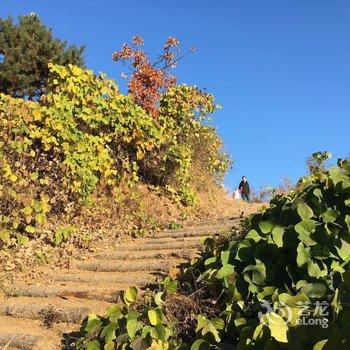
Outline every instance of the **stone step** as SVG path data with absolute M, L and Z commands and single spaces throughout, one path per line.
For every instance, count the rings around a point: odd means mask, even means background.
M 153 283 L 157 279 L 158 275 L 157 273 L 151 273 L 148 271 L 122 272 L 110 272 L 98 271 L 98 273 L 94 270 L 91 271 L 87 270 L 68 270 L 64 272 L 56 272 L 52 277 L 53 282 L 77 282 L 81 283 L 92 284 L 96 286 L 107 283 L 112 283 L 126 285 L 140 286 L 144 286 L 149 283 Z
M 130 285 L 118 284 L 105 284 L 100 286 L 96 285 L 87 285 L 80 283 L 69 282 L 60 284 L 56 283 L 39 285 L 27 285 L 15 284 L 12 288 L 7 290 L 6 295 L 14 297 L 24 296 L 31 297 L 59 297 L 64 299 L 75 298 L 93 300 L 102 300 L 110 302 L 115 302 L 119 300 L 124 290 L 126 290 Z
M 89 314 L 94 313 L 100 314 L 105 312 L 110 303 L 99 301 L 93 301 L 70 298 L 66 300 L 58 297 L 48 298 L 14 297 L 3 300 L 0 304 L 0 316 L 8 316 L 20 318 L 37 319 L 41 320 L 44 322 L 56 322 L 79 323 Z
M 191 227 L 184 229 L 170 229 L 159 232 L 153 234 L 152 237 L 163 238 L 170 238 L 191 237 L 196 236 L 200 237 L 207 236 L 217 236 L 222 232 L 230 228 L 235 224 L 233 220 L 232 223 L 228 223 L 225 225 L 207 226 L 207 225 Z
M 3 347 L 9 344 L 9 347 L 22 350 L 59 350 L 61 341 L 60 332 L 55 329 L 45 329 L 40 320 L 32 320 L 24 318 L 18 318 L 7 316 L 0 316 L 0 347 Z
M 32 305 L 0 305 L 0 315 L 5 316 L 10 316 L 22 318 L 23 317 L 30 319 L 39 319 L 44 321 L 49 318 L 56 320 L 59 322 L 78 323 L 82 321 L 91 311 L 86 307 L 76 308 L 72 307 L 64 309 L 59 308 L 55 308 L 49 305 L 39 305 L 35 303 L 30 304 Z
M 5 350 L 6 349 L 11 345 L 16 346 L 16 348 L 11 347 L 11 349 L 32 350 L 40 349 L 39 348 L 41 342 L 42 344 L 43 338 L 40 336 L 35 335 L 20 333 L 15 333 L 1 332 L 1 329 L 0 331 L 0 346 L 3 346 Z
M 196 254 L 197 250 L 195 249 L 173 249 L 171 250 L 159 250 L 137 251 L 138 252 L 132 251 L 113 251 L 95 254 L 93 258 L 104 260 L 132 260 L 155 259 L 177 258 L 182 259 L 191 259 Z
M 191 244 L 191 242 L 201 242 L 201 241 L 205 236 L 200 236 L 180 237 L 167 237 L 163 238 L 159 237 L 155 236 L 157 237 L 147 238 L 142 238 L 135 240 L 129 243 L 132 244 L 159 244 L 178 243 L 182 243 L 184 248 L 185 248 L 187 244 Z
M 199 249 L 202 245 L 200 240 L 187 241 L 185 245 L 183 241 L 177 242 L 176 241 L 160 244 L 156 243 L 152 244 L 138 243 L 137 242 L 133 243 L 126 243 L 118 244 L 114 247 L 116 251 L 129 251 L 134 252 L 139 251 L 162 250 L 162 251 L 166 250 L 189 249 L 195 249 L 195 248 Z
M 127 260 L 122 262 L 119 260 L 112 260 L 107 262 L 101 260 L 78 262 L 75 263 L 75 268 L 82 270 L 96 271 L 113 272 L 133 272 L 137 271 L 158 272 L 167 272 L 173 267 L 174 267 L 185 260 L 173 259 L 168 259 L 164 260 L 160 259 L 148 259 L 146 260 L 139 260 L 135 261 L 131 260 Z

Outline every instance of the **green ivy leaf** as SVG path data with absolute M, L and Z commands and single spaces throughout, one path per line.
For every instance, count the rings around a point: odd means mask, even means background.
M 217 330 L 223 330 L 225 326 L 225 323 L 223 319 L 217 317 L 210 320 L 210 321 Z
M 231 251 L 229 250 L 227 251 L 222 251 L 221 254 L 221 263 L 224 265 L 229 263 Z
M 128 305 L 136 301 L 137 295 L 137 291 L 136 287 L 129 287 L 124 293 L 124 300 L 127 305 Z
M 115 345 L 114 341 L 111 341 L 107 343 L 104 345 L 104 350 L 115 350 Z
M 271 232 L 273 225 L 272 221 L 262 221 L 261 223 L 260 221 L 258 225 L 262 233 L 267 234 Z
M 46 220 L 46 215 L 42 213 L 40 213 L 36 215 L 36 220 L 38 223 L 39 224 L 43 224 Z
M 344 240 L 340 239 L 339 240 L 335 245 L 338 254 L 341 258 L 341 259 L 347 262 L 350 261 L 350 244 Z
M 275 243 L 278 247 L 282 247 L 283 245 L 283 235 L 285 231 L 285 229 L 281 227 L 274 227 L 272 231 L 272 237 Z
M 345 218 L 345 222 L 347 226 L 349 234 L 350 232 L 350 215 L 346 215 Z
M 99 350 L 101 349 L 100 344 L 97 340 L 93 340 L 95 341 L 88 341 L 86 344 L 86 349 L 89 350 Z
M 121 309 L 119 305 L 116 304 L 111 306 L 107 309 L 107 315 L 109 318 L 110 322 L 115 322 L 122 317 Z
M 147 335 L 152 332 L 153 327 L 149 325 L 145 325 L 142 329 L 141 336 L 142 338 L 146 338 Z
M 208 321 L 204 315 L 199 314 L 197 320 L 197 325 L 196 332 L 197 332 L 202 329 L 206 325 Z
M 40 213 L 42 209 L 42 206 L 40 202 L 36 201 L 35 200 L 33 207 L 36 213 Z
M 207 267 L 211 265 L 211 264 L 215 264 L 217 262 L 217 258 L 215 257 L 211 257 L 207 259 L 206 259 L 204 263 L 205 266 Z
M 328 210 L 321 214 L 320 216 L 325 224 L 326 223 L 337 221 L 336 220 L 338 216 L 338 211 L 329 209 Z
M 190 350 L 208 350 L 210 349 L 210 345 L 206 340 L 202 339 L 197 339 L 191 346 Z
M 322 298 L 326 293 L 327 289 L 325 285 L 320 283 L 309 283 L 301 287 L 301 292 L 307 295 L 308 297 L 313 298 Z
M 135 336 L 137 331 L 141 328 L 142 328 L 142 323 L 136 319 L 131 319 L 127 321 L 127 323 L 126 327 L 129 338 L 133 339 Z
M 50 199 L 48 195 L 46 194 L 42 194 L 41 197 L 42 202 L 45 203 L 49 203 Z
M 308 220 L 312 218 L 314 214 L 311 208 L 304 202 L 297 205 L 297 211 L 302 220 Z
M 247 235 L 246 238 L 247 239 L 251 239 L 255 241 L 255 242 L 259 242 L 262 238 L 258 233 L 256 230 L 250 230 Z
M 159 292 L 155 295 L 154 299 L 155 303 L 159 306 L 163 304 L 165 300 L 165 296 L 164 292 Z
M 118 326 L 116 322 L 112 322 L 108 324 L 102 329 L 100 336 L 105 339 L 105 343 L 107 343 L 112 341 L 117 338 L 115 332 L 118 327 Z
M 309 247 L 305 247 L 303 243 L 301 241 L 298 245 L 297 250 L 297 265 L 300 266 L 301 266 L 310 261 L 310 257 L 309 252 L 310 254 L 310 249 Z
M 341 182 L 346 181 L 344 182 L 348 181 L 348 176 L 344 170 L 338 167 L 334 167 L 336 166 L 332 167 L 328 170 L 329 174 L 329 178 L 333 181 L 334 185 L 336 185 Z
M 305 220 L 295 225 L 295 228 L 294 226 L 296 232 L 299 233 L 299 240 L 305 244 L 306 246 L 310 246 L 316 244 L 316 240 L 315 242 L 310 236 L 315 230 L 316 226 L 316 222 L 312 220 Z
M 177 281 L 172 279 L 172 278 L 168 276 L 164 279 L 163 284 L 165 289 L 168 293 L 172 294 L 176 293 L 177 289 L 178 283 Z
M 318 264 L 312 261 L 310 261 L 307 263 L 307 267 L 308 273 L 311 277 L 318 278 L 316 279 L 323 277 L 327 274 L 327 270 L 321 270 L 321 269 Z
M 84 329 L 87 332 L 94 332 L 101 329 L 102 323 L 99 316 L 94 315 L 92 314 L 88 316 L 88 318 L 87 323 Z
M 234 266 L 230 264 L 225 264 L 218 270 L 215 277 L 218 279 L 222 279 L 228 276 L 234 275 L 235 274 L 234 270 Z
M 215 328 L 214 324 L 210 321 L 208 321 L 206 325 L 203 328 L 201 333 L 203 334 L 201 335 L 206 335 L 207 333 L 211 333 L 213 336 L 216 342 L 219 343 L 221 339 L 220 338 L 218 330 Z
M 157 339 L 162 341 L 166 341 L 167 335 L 167 330 L 164 325 L 160 324 L 156 325 L 155 327 L 157 334 Z

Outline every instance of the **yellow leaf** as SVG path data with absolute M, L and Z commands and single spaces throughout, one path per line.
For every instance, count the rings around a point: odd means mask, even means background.
M 81 71 L 81 70 L 80 68 L 76 66 L 72 66 L 72 70 L 71 68 L 73 75 L 79 76 L 77 75 L 80 75 Z
M 157 312 L 154 310 L 152 309 L 148 311 L 148 317 L 151 324 L 152 325 L 154 326 L 158 324 L 159 322 L 159 318 Z
M 36 215 L 36 220 L 39 224 L 43 224 L 45 222 L 46 218 L 45 214 L 41 213 L 40 213 Z
M 42 209 L 43 213 L 48 213 L 51 209 L 52 208 L 50 204 L 43 202 L 42 205 Z
M 39 121 L 41 118 L 41 114 L 40 110 L 34 110 L 33 112 L 33 116 L 35 121 Z
M 39 173 L 37 172 L 32 172 L 30 176 L 32 180 L 37 180 L 39 176 Z M 34 150 L 33 152 L 35 153 Z
M 16 174 L 11 174 L 9 178 L 11 181 L 12 182 L 16 182 L 18 180 L 18 176 L 17 178 Z
M 29 225 L 25 227 L 25 231 L 29 233 L 35 233 L 35 227 Z
M 271 332 L 271 336 L 275 338 L 278 341 L 283 343 L 287 343 L 288 341 L 287 337 L 288 327 L 285 321 L 281 316 L 274 312 L 270 312 L 266 314 L 266 315 L 268 322 L 269 327 Z
M 46 203 L 50 202 L 48 201 L 50 200 L 48 195 L 46 194 L 42 194 L 41 197 L 42 202 Z
M 145 154 L 144 153 L 143 151 L 139 150 L 138 149 L 136 156 L 138 160 L 143 159 Z
M 0 232 L 0 241 L 7 242 L 9 241 L 10 237 L 10 235 L 8 231 L 3 230 L 1 231 Z
M 33 210 L 30 206 L 26 206 L 26 207 L 22 209 L 23 214 L 26 216 L 32 215 L 31 214 Z

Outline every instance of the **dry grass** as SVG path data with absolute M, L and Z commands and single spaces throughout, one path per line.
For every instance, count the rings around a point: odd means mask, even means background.
M 144 185 L 139 185 L 132 190 L 125 190 L 119 201 L 105 195 L 96 198 L 95 203 L 91 206 L 85 207 L 75 216 L 64 215 L 50 218 L 43 229 L 41 234 L 24 246 L 19 245 L 0 250 L 0 262 L 6 271 L 11 273 L 16 270 L 26 270 L 31 266 L 48 264 L 64 268 L 69 266 L 70 260 L 79 257 L 82 253 L 95 250 L 97 244 L 108 247 L 112 241 L 129 239 L 132 234 L 136 237 L 167 228 L 174 228 L 201 223 L 209 224 L 219 219 L 235 218 L 248 215 L 258 210 L 261 205 L 253 203 L 236 202 L 225 193 L 224 189 L 202 181 L 197 189 L 199 193 L 199 203 L 193 207 L 185 207 L 179 203 L 176 203 L 162 192 Z M 46 232 L 53 232 L 59 226 L 66 226 L 73 225 L 77 232 L 68 242 L 62 243 L 58 249 L 51 244 Z M 83 237 L 90 235 L 90 241 L 85 241 Z
M 11 340 L 0 349 L 0 350 L 4 350 L 8 349 L 8 348 L 10 345 L 13 339 L 14 338 L 10 339 Z

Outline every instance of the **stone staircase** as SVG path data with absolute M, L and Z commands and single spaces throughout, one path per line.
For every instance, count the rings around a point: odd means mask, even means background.
M 188 261 L 197 254 L 201 246 L 201 237 L 216 235 L 237 223 L 237 221 L 227 219 L 198 226 L 194 226 L 183 229 L 162 231 L 149 238 L 141 238 L 122 243 L 117 242 L 108 248 L 94 253 L 86 260 L 76 260 L 68 268 L 59 270 L 51 270 L 48 266 L 40 277 L 32 281 L 20 282 L 15 282 L 5 289 L 6 297 L 0 300 L 0 349 L 12 350 L 16 349 L 27 350 L 50 350 L 74 348 L 66 346 L 62 336 L 71 332 L 77 331 L 83 319 L 91 313 L 104 314 L 108 306 L 118 301 L 126 288 L 132 285 L 141 288 L 151 283 L 156 283 L 160 276 L 165 274 L 180 264 Z

